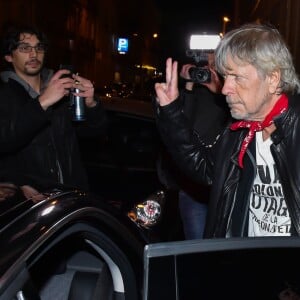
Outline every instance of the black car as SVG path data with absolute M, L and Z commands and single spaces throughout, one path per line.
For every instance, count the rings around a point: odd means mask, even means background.
M 101 101 L 107 112 L 109 123 L 107 131 L 99 138 L 91 137 L 80 138 L 80 147 L 84 163 L 87 170 L 91 189 L 94 193 L 109 201 L 120 208 L 125 212 L 132 209 L 136 204 L 153 195 L 164 195 L 162 217 L 152 230 L 159 231 L 160 235 L 163 240 L 178 240 L 183 238 L 181 222 L 178 211 L 176 190 L 170 188 L 163 184 L 159 174 L 162 167 L 160 167 L 163 155 L 166 151 L 163 146 L 156 126 L 153 109 L 153 105 L 151 102 L 132 99 L 124 99 L 116 97 L 101 97 Z
M 102 101 L 108 111 L 110 126 L 104 137 L 80 139 L 83 160 L 87 168 L 91 189 L 89 193 L 60 186 L 55 189 L 42 191 L 34 198 L 26 199 L 20 187 L 10 181 L 0 181 L 0 299 L 10 300 L 23 299 L 60 300 L 111 299 L 138 300 L 142 298 L 143 290 L 143 253 L 145 245 L 174 239 L 174 225 L 177 221 L 177 216 L 168 207 L 167 203 L 176 204 L 159 180 L 156 167 L 161 147 L 154 120 L 151 103 L 144 103 L 140 101 L 123 102 L 111 99 Z
M 124 299 L 128 300 L 141 299 L 142 292 L 143 264 L 143 250 L 145 245 L 152 241 L 156 242 L 156 238 L 145 226 L 141 226 L 138 220 L 140 214 L 147 217 L 147 213 L 143 212 L 144 203 L 139 204 L 139 213 L 133 210 L 130 216 L 94 196 L 77 190 L 54 190 L 39 194 L 37 198 L 26 199 L 20 188 L 11 183 L 1 183 L 0 188 L 0 298 L 9 300 L 16 299 L 68 300 L 79 299 Z M 149 200 L 151 205 L 146 209 L 152 211 L 151 218 L 155 218 L 156 210 L 159 206 L 154 206 L 155 197 Z
M 157 176 L 156 165 L 159 156 L 161 144 L 154 120 L 151 103 L 119 98 L 106 98 L 102 98 L 102 103 L 106 110 L 109 123 L 108 128 L 103 135 L 98 138 L 93 136 L 89 137 L 80 138 L 80 146 L 83 160 L 88 173 L 91 189 L 99 195 L 104 196 L 112 200 L 121 201 L 123 205 L 129 204 L 123 200 L 131 202 L 130 204 L 140 198 L 142 198 L 155 191 L 162 188 Z
M 299 237 L 245 237 L 243 238 L 219 238 L 157 243 L 146 245 L 144 253 L 144 286 L 143 300 L 197 300 L 201 299 L 210 300 L 228 299 L 233 300 L 300 300 L 300 280 L 299 271 L 300 265 L 299 261 L 300 243 Z

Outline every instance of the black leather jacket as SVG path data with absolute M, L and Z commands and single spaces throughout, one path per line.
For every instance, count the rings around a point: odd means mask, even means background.
M 91 132 L 96 135 L 103 131 L 106 125 L 106 117 L 105 112 L 100 104 L 96 107 L 87 109 L 87 120 L 83 122 L 72 122 L 72 117 L 68 97 L 60 101 L 45 111 L 41 107 L 37 98 L 31 97 L 23 85 L 13 79 L 9 79 L 7 83 L 0 83 L 0 177 L 2 181 L 12 181 L 20 185 L 30 185 L 38 189 L 44 189 L 57 187 L 61 184 L 66 186 L 79 188 L 87 190 L 88 186 L 87 177 L 83 166 L 81 160 L 77 138 L 77 133 L 84 134 L 90 134 Z
M 247 133 L 247 128 L 236 131 L 229 130 L 229 123 L 219 138 L 217 143 L 211 147 L 207 147 L 194 138 L 187 125 L 179 99 L 172 103 L 164 107 L 157 106 L 156 113 L 157 125 L 163 140 L 175 160 L 184 171 L 195 180 L 212 185 L 205 234 L 205 238 L 239 236 L 247 236 L 249 198 L 256 170 L 255 149 L 255 142 L 252 141 L 244 158 L 244 169 L 238 167 L 237 158 L 242 141 Z M 274 120 L 277 129 L 271 135 L 272 140 L 271 151 L 275 162 L 292 223 L 292 235 L 300 235 L 300 94 L 289 98 L 289 109 Z
M 222 131 L 228 120 L 231 117 L 228 106 L 225 100 L 225 96 L 213 93 L 207 88 L 201 85 L 197 86 L 191 91 L 184 89 L 180 90 L 181 98 L 177 101 L 182 101 L 182 108 L 187 120 L 189 126 L 193 131 L 195 138 L 201 137 L 201 140 L 209 145 L 214 143 L 217 135 Z M 160 180 L 168 189 L 182 190 L 190 196 L 196 201 L 202 203 L 208 203 L 209 195 L 210 188 L 206 185 L 197 184 L 182 172 L 178 168 L 171 158 L 168 151 L 166 151 L 164 146 L 161 152 L 161 159 L 158 161 L 157 168 Z

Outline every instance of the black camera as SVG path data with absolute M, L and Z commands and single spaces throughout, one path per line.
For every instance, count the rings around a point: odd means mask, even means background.
M 189 69 L 189 74 L 192 82 L 199 83 L 209 83 L 211 80 L 211 73 L 208 67 L 208 54 L 213 53 L 218 44 L 220 40 L 220 35 L 213 35 L 201 34 L 199 35 L 191 35 L 190 42 L 190 49 L 186 51 L 186 55 L 193 58 L 196 66 Z
M 186 53 L 188 57 L 192 57 L 195 63 L 195 66 L 189 68 L 189 74 L 191 79 L 190 80 L 195 83 L 207 83 L 211 82 L 211 73 L 208 67 L 208 55 L 209 51 L 205 50 L 187 50 Z
M 189 70 L 189 74 L 191 78 L 192 81 L 196 83 L 209 83 L 211 80 L 211 73 L 209 69 L 204 67 L 191 67 Z
M 70 71 L 70 74 L 65 74 L 61 76 L 61 78 L 70 77 L 71 77 L 74 72 L 74 68 L 73 65 L 65 64 L 60 64 L 59 67 L 59 69 L 65 69 Z

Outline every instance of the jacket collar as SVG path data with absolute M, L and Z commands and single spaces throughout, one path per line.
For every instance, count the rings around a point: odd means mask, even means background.
M 3 82 L 7 82 L 11 79 L 17 82 L 23 86 L 32 98 L 35 98 L 39 96 L 39 95 L 27 82 L 22 79 L 12 70 L 8 70 L 0 73 L 0 77 Z M 44 68 L 41 72 L 42 85 L 41 89 L 43 89 L 48 83 L 53 74 L 53 70 L 48 69 Z
M 297 119 L 300 114 L 300 94 L 295 94 L 297 95 L 289 96 L 289 99 L 288 97 L 289 105 L 288 110 L 274 119 L 274 123 L 276 127 L 276 129 L 271 135 L 272 140 L 274 144 L 276 144 L 280 143 L 283 138 L 287 135 L 290 134 L 295 119 L 296 117 Z

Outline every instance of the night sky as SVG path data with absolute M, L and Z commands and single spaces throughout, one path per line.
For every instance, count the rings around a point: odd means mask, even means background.
M 180 61 L 187 59 L 185 53 L 189 46 L 189 38 L 191 34 L 199 34 L 203 33 L 212 34 L 219 34 L 222 30 L 222 16 L 226 15 L 230 17 L 232 14 L 233 0 L 210 0 L 206 1 L 186 0 L 181 0 L 181 4 L 170 0 L 155 0 L 160 8 L 163 15 L 161 33 L 164 45 L 163 52 L 164 59 L 170 56 Z

